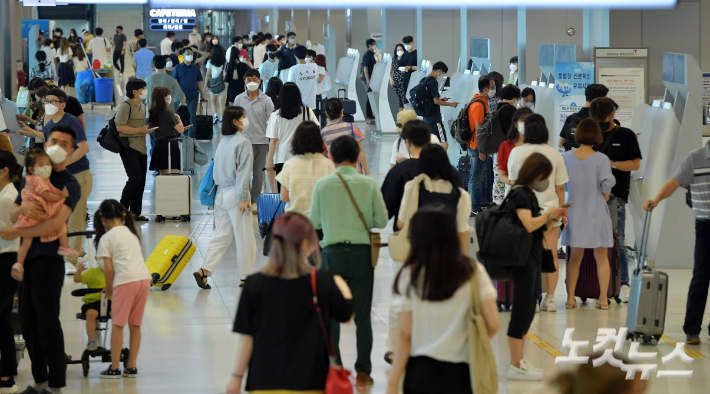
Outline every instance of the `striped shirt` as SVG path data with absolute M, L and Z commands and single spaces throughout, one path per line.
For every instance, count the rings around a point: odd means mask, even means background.
M 696 219 L 706 220 L 710 220 L 710 144 L 690 152 L 684 157 L 679 167 L 672 177 L 679 182 L 681 187 L 685 188 L 690 190 L 693 210 Z
M 361 141 L 365 139 L 364 134 L 359 129 L 355 123 L 345 122 L 341 119 L 336 120 L 329 120 L 328 125 L 322 129 L 321 134 L 328 150 L 328 157 L 332 160 L 332 156 L 330 153 L 330 147 L 333 141 L 339 137 L 346 135 L 353 137 L 357 141 Z

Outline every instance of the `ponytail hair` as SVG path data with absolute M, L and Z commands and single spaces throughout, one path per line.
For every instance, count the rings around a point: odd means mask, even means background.
M 129 212 L 117 201 L 113 199 L 109 199 L 102 202 L 94 217 L 94 224 L 96 235 L 94 241 L 96 249 L 98 248 L 99 242 L 102 236 L 106 234 L 106 230 L 100 218 L 111 219 L 122 219 L 125 225 L 140 241 L 140 237 L 136 230 L 134 222 L 133 215 Z

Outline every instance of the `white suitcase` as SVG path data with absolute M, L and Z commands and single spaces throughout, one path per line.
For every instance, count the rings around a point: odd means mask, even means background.
M 156 222 L 163 222 L 167 219 L 172 218 L 179 218 L 182 222 L 186 222 L 190 220 L 191 208 L 191 176 L 182 174 L 171 174 L 167 175 L 158 175 L 155 179 L 155 211 L 157 215 Z M 170 153 L 172 149 L 168 148 L 168 163 L 172 163 Z M 180 137 L 168 140 L 171 142 L 181 142 Z

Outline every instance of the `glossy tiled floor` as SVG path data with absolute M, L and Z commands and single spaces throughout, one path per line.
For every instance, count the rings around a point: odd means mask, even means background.
M 195 284 L 191 274 L 203 262 L 199 253 L 194 254 L 184 273 L 166 293 L 155 289 L 151 293 L 145 315 L 141 350 L 138 362 L 141 378 L 108 381 L 99 379 L 99 372 L 106 368 L 105 364 L 92 364 L 88 379 L 84 378 L 79 365 L 69 365 L 66 393 L 222 393 L 234 362 L 236 335 L 230 332 L 239 296 L 235 251 L 232 246 L 211 282 L 213 290 L 200 290 Z M 559 312 L 537 314 L 530 331 L 553 349 L 559 350 L 566 327 L 576 328 L 575 339 L 595 341 L 597 327 L 624 327 L 627 306 L 614 304 L 607 312 L 595 310 L 592 303 L 571 311 L 564 310 L 564 289 L 562 280 L 558 285 L 556 301 Z M 94 181 L 89 207 L 92 214 L 104 198 L 119 198 L 126 177 L 118 156 L 101 149 L 95 141 L 96 134 L 104 124 L 106 111 L 98 110 L 87 112 L 88 136 L 92 150 L 89 154 Z M 389 367 L 383 359 L 387 334 L 388 306 L 393 275 L 387 250 L 383 249 L 376 273 L 373 311 L 374 347 L 372 354 L 374 386 L 372 393 L 384 393 Z M 67 277 L 61 301 L 62 311 L 61 317 L 68 354 L 79 357 L 86 344 L 85 325 L 74 318 L 81 305 L 81 300 L 70 296 L 70 292 L 79 287 Z M 674 340 L 683 340 L 682 329 L 686 293 L 690 278 L 691 270 L 670 270 L 670 287 L 666 325 L 666 335 Z M 652 378 L 649 393 L 707 393 L 710 362 L 702 357 L 686 367 L 695 371 L 691 380 L 660 380 Z M 507 382 L 504 375 L 510 359 L 505 331 L 509 318 L 509 312 L 501 312 L 502 330 L 493 340 L 500 377 L 500 393 L 552 392 L 544 389 L 543 383 Z M 152 221 L 141 226 L 143 255 L 147 256 L 163 236 L 170 234 L 190 235 L 205 211 L 195 199 L 193 220 L 189 223 L 166 222 L 158 224 Z M 387 169 L 393 137 L 367 138 L 364 144 L 372 174 L 381 182 Z M 528 340 L 526 356 L 550 376 L 556 371 L 555 358 L 544 349 Z M 342 329 L 341 348 L 346 367 L 353 368 L 355 352 L 354 326 L 348 325 Z M 23 388 L 32 381 L 29 358 L 21 361 L 18 384 Z M 144 196 L 144 213 L 153 213 L 153 177 L 149 175 Z M 704 331 L 702 345 L 695 348 L 701 356 L 710 357 L 710 344 Z M 206 250 L 212 227 L 208 226 L 197 243 L 203 254 Z M 663 367 L 659 357 L 656 361 L 661 369 L 685 369 L 679 360 Z M 192 184 L 194 197 L 204 170 L 198 167 Z M 668 354 L 673 348 L 663 340 L 656 348 L 660 355 Z M 204 144 L 210 156 L 220 137 L 216 127 L 215 140 L 212 144 Z M 260 252 L 257 269 L 265 262 Z

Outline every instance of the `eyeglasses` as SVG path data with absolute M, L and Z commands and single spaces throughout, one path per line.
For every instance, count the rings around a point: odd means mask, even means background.
M 53 105 L 59 103 L 63 103 L 59 100 L 50 99 L 46 99 L 43 101 L 45 104 L 49 104 Z

